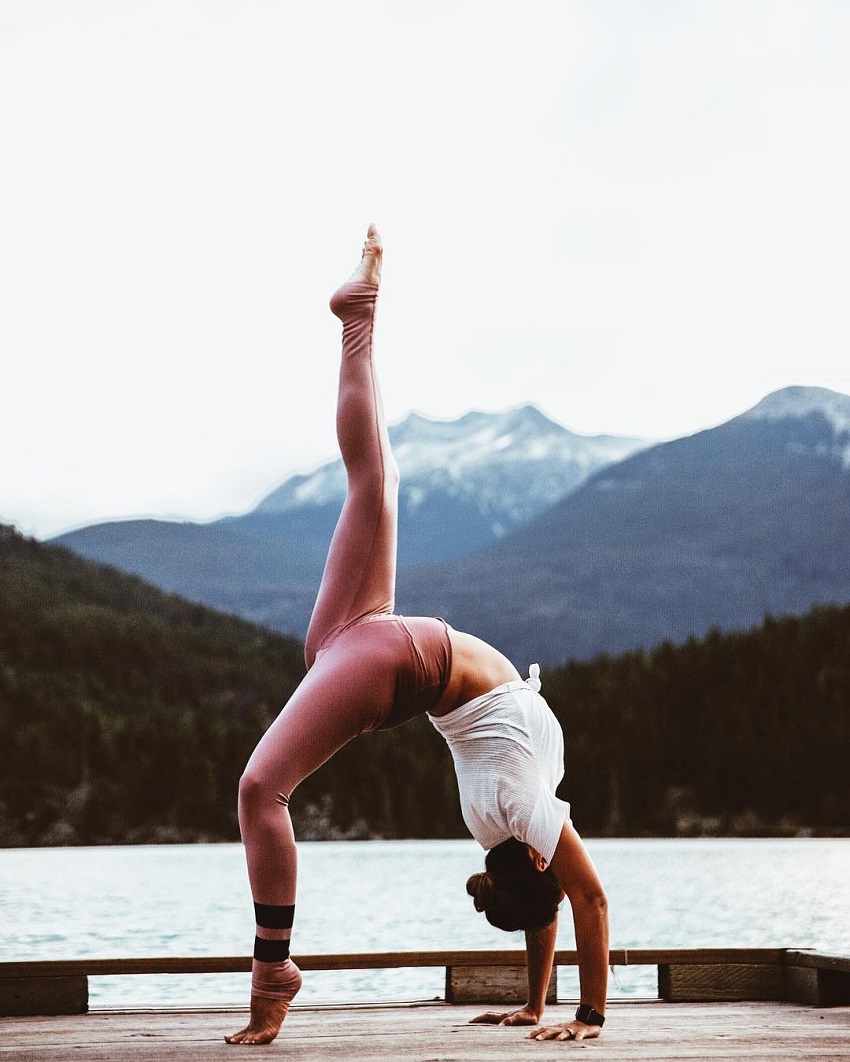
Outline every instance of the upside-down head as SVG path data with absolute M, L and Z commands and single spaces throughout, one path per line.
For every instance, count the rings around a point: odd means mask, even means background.
M 555 919 L 563 894 L 555 875 L 542 858 L 527 845 L 512 838 L 490 850 L 485 858 L 485 872 L 471 875 L 466 884 L 466 891 L 473 898 L 475 909 L 484 914 L 490 924 L 505 931 L 534 930 L 548 926 Z

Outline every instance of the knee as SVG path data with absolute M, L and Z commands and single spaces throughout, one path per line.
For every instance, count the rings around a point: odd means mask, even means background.
M 240 821 L 248 813 L 258 806 L 261 800 L 264 787 L 262 780 L 258 773 L 252 770 L 249 765 L 245 770 L 240 778 L 238 790 L 238 806 Z
M 261 817 L 270 810 L 279 809 L 281 805 L 288 805 L 288 797 L 283 797 L 272 782 L 266 777 L 264 772 L 249 763 L 240 779 L 238 793 L 238 807 L 240 823 L 249 823 Z

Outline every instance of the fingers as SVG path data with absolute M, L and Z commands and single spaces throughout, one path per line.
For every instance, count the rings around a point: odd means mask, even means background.
M 510 1016 L 506 1013 L 487 1012 L 471 1019 L 469 1023 L 500 1024 Z
M 508 1026 L 524 1024 L 535 1024 L 537 1022 L 520 1014 L 489 1012 L 477 1016 L 469 1020 L 471 1024 L 477 1023 L 482 1024 L 499 1024 Z
M 528 1034 L 527 1038 L 541 1041 L 548 1040 L 554 1040 L 558 1041 L 573 1040 L 578 1041 L 598 1037 L 601 1031 L 599 1027 L 585 1025 L 579 1022 L 574 1022 L 555 1026 L 543 1027 Z
M 566 1040 L 574 1038 L 571 1030 L 559 1027 L 545 1027 L 528 1034 L 527 1038 L 539 1041 L 554 1040 Z
M 532 1025 L 537 1024 L 537 1017 L 523 1012 L 519 1012 L 507 1015 L 502 1020 L 500 1024 L 508 1026 L 523 1025 Z
M 539 1019 L 538 1015 L 524 1008 L 518 1011 L 508 1012 L 487 1012 L 471 1019 L 470 1023 L 500 1024 L 505 1026 L 528 1025 L 536 1025 Z
M 561 1030 L 557 1028 L 544 1028 L 532 1034 L 529 1034 L 528 1038 L 538 1041 L 545 1041 L 552 1040 L 561 1041 L 575 1039 L 575 1038 L 570 1030 Z

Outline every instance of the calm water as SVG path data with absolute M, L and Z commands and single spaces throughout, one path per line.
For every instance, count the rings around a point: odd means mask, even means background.
M 0 959 L 249 954 L 253 938 L 252 909 L 241 848 L 235 845 L 0 850 Z M 612 947 L 805 946 L 850 953 L 850 839 L 700 840 L 592 840 L 587 843 L 609 895 Z M 482 853 L 473 841 L 302 843 L 294 952 L 323 952 L 522 947 L 522 934 L 502 934 L 474 912 L 463 886 L 468 875 L 481 867 Z M 91 1006 L 218 1005 L 246 1002 L 248 975 L 95 978 L 90 982 Z M 425 999 L 442 996 L 444 973 L 436 971 L 366 971 L 307 974 L 300 1002 Z M 656 995 L 655 968 L 616 971 L 611 995 Z M 559 947 L 574 947 L 569 906 L 560 917 Z M 564 996 L 576 995 L 575 972 L 561 969 L 559 991 Z

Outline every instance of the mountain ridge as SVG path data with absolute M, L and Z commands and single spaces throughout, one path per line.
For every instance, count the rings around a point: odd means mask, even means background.
M 472 411 L 452 421 L 434 421 L 415 413 L 389 429 L 403 474 L 399 503 L 399 566 L 450 559 L 470 553 L 542 511 L 554 499 L 562 496 L 603 464 L 645 444 L 646 440 L 613 436 L 579 436 L 553 421 L 535 407 L 526 405 L 499 413 Z M 303 638 L 328 546 L 345 494 L 345 473 L 340 459 L 323 464 L 311 474 L 289 476 L 246 514 L 205 523 L 162 521 L 112 521 L 69 532 L 52 539 L 93 560 L 112 564 L 172 591 Z
M 470 628 L 510 652 L 548 664 L 702 635 L 715 626 L 734 630 L 757 623 L 768 613 L 800 613 L 814 605 L 850 599 L 850 548 L 846 531 L 850 510 L 850 474 L 842 461 L 843 429 L 811 404 L 807 393 L 803 402 L 788 403 L 789 395 L 772 399 L 767 410 L 785 407 L 780 415 L 750 416 L 750 410 L 718 426 L 644 450 L 592 475 L 581 487 L 525 527 L 464 561 L 399 574 L 400 607 L 429 612 L 438 604 L 450 623 Z M 826 391 L 833 409 L 850 416 L 850 397 Z M 488 586 L 500 588 L 496 599 L 483 605 L 478 590 L 486 576 Z
M 495 511 L 514 526 L 524 522 L 554 500 L 570 491 L 599 466 L 615 461 L 654 441 L 630 436 L 580 435 L 556 423 L 532 403 L 495 413 L 472 410 L 457 418 L 442 420 L 411 413 L 402 421 L 389 427 L 389 436 L 401 475 L 401 503 L 416 507 L 424 490 L 444 489 L 469 498 L 484 512 Z M 258 516 L 291 511 L 308 502 L 317 505 L 332 502 L 340 506 L 345 495 L 345 474 L 341 459 L 333 459 L 310 473 L 290 476 L 261 499 L 250 515 Z M 509 503 L 485 487 L 478 477 L 517 465 L 537 466 L 537 475 L 522 471 L 524 491 L 502 477 L 495 486 L 512 491 Z M 552 463 L 547 475 L 541 473 L 545 462 Z M 496 537 L 507 529 L 499 526 Z
M 783 388 L 723 424 L 680 438 L 647 446 L 592 471 L 576 487 L 525 520 L 495 534 L 487 490 L 513 497 L 530 491 L 523 466 L 510 491 L 506 471 L 491 463 L 490 481 L 472 498 L 446 476 L 427 492 L 427 505 L 415 495 L 425 479 L 402 491 L 400 548 L 408 563 L 399 567 L 397 609 L 408 614 L 437 614 L 488 639 L 519 662 L 536 659 L 543 665 L 687 638 L 712 628 L 739 629 L 760 622 L 766 613 L 800 613 L 817 604 L 850 599 L 850 560 L 846 530 L 850 516 L 850 473 L 847 456 L 850 397 L 824 389 Z M 170 564 L 130 527 L 110 556 L 106 538 L 123 536 L 113 529 L 99 535 L 95 558 L 126 566 L 147 549 L 134 571 L 167 588 L 303 638 L 339 504 L 334 499 L 294 511 L 286 537 L 280 536 L 280 513 L 263 510 L 177 535 L 171 527 L 156 532 L 155 548 L 179 552 Z M 472 413 L 463 427 L 473 436 L 484 423 L 491 447 L 510 434 L 506 422 L 479 422 Z M 451 537 L 454 556 L 436 562 L 421 544 Z M 415 417 L 394 428 L 404 460 L 404 430 L 418 428 Z M 58 540 L 85 553 L 86 542 L 71 535 Z M 525 409 L 527 424 L 538 416 L 534 406 Z M 510 439 L 500 452 L 508 453 L 517 440 Z M 538 500 L 547 493 L 536 484 Z

